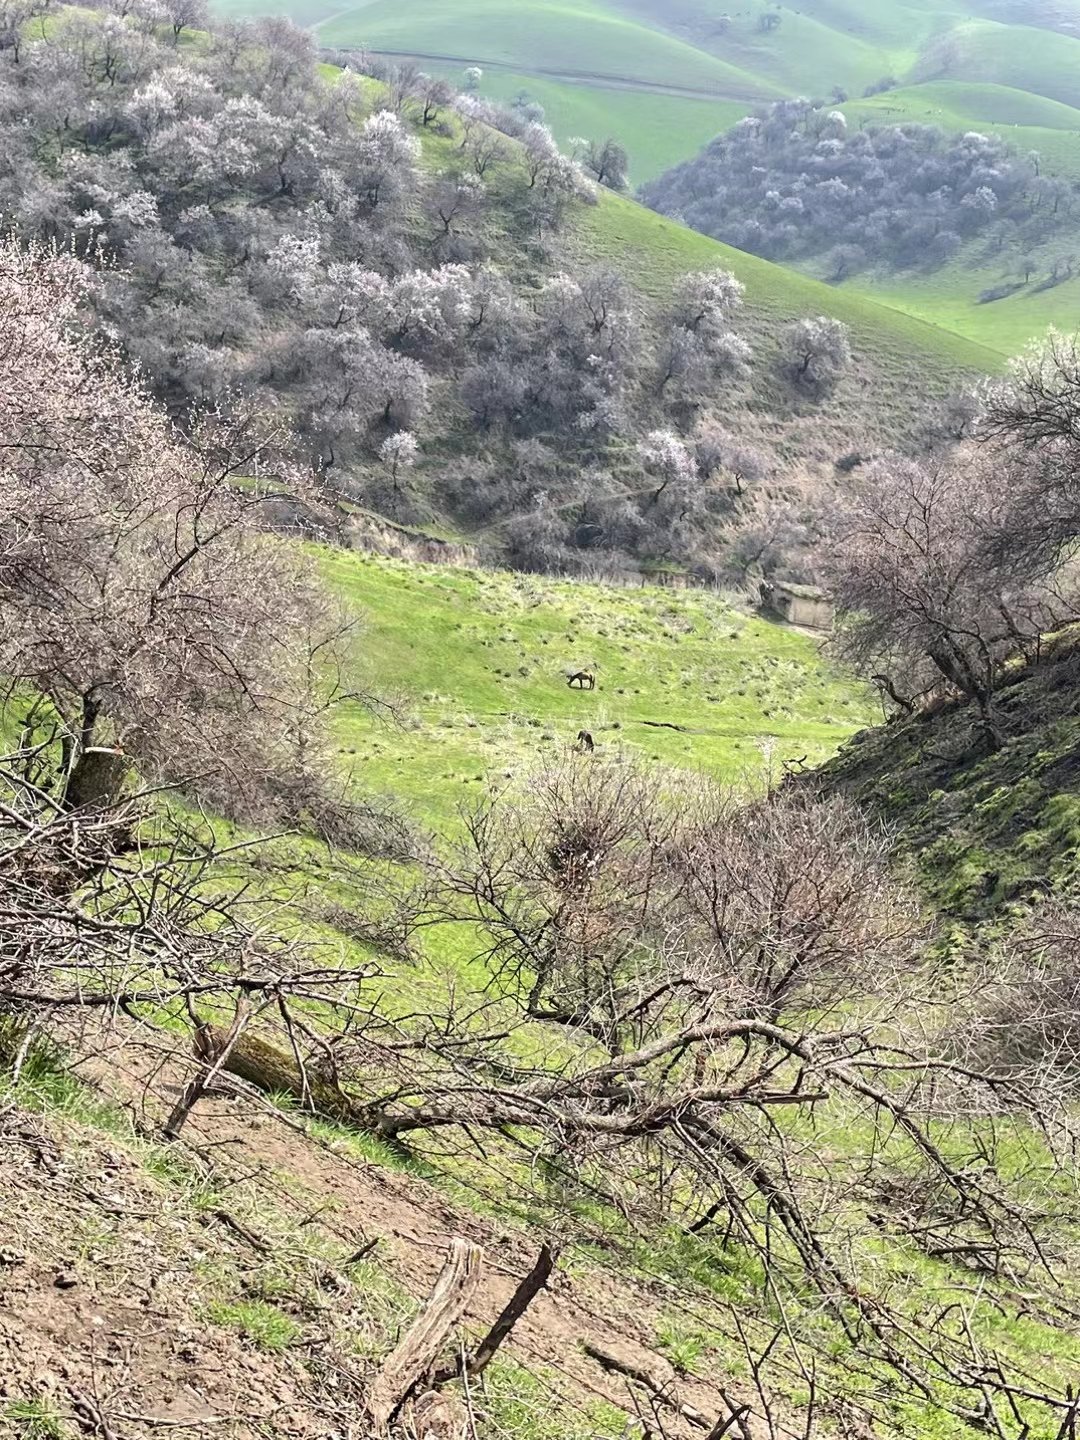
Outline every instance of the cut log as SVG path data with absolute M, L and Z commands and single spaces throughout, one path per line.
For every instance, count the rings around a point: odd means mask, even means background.
M 428 1391 L 407 1407 L 403 1417 L 410 1434 L 415 1435 L 416 1440 L 468 1440 L 470 1429 L 469 1412 L 464 1403 L 456 1397 Z
M 421 1311 L 395 1349 L 383 1363 L 371 1386 L 367 1401 L 369 1416 L 380 1435 L 417 1386 L 433 1371 L 441 1351 L 462 1317 L 480 1282 L 483 1254 L 481 1247 L 461 1239 L 454 1239 L 446 1263 Z

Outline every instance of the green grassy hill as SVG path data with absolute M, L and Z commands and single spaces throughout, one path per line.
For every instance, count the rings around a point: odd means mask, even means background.
M 627 752 L 739 782 L 790 759 L 827 757 L 871 714 L 867 695 L 823 666 L 813 637 L 737 611 L 713 592 L 594 585 L 507 573 L 422 565 L 328 550 L 321 563 L 329 580 L 365 617 L 363 649 L 376 692 L 398 696 L 405 720 L 389 724 L 356 709 L 342 717 L 339 734 L 343 759 L 369 787 L 401 799 L 426 819 L 444 821 L 492 784 L 541 764 L 572 746 L 580 729 L 590 730 L 600 753 Z M 567 672 L 595 666 L 598 687 L 592 691 L 568 688 Z
M 617 266 L 646 298 L 665 299 L 678 277 L 695 270 L 719 266 L 731 270 L 746 287 L 747 322 L 741 326 L 758 342 L 766 340 L 780 325 L 794 316 L 822 313 L 834 315 L 850 326 L 861 358 L 905 384 L 914 380 L 919 365 L 932 367 L 921 372 L 923 381 L 935 388 L 943 375 L 955 375 L 957 371 L 995 371 L 1002 366 L 998 348 L 971 340 L 930 316 L 898 314 L 874 299 L 844 287 L 836 287 L 718 242 L 622 197 L 604 191 L 597 206 L 585 212 L 577 227 L 577 243 L 585 259 Z M 886 397 L 863 394 L 861 403 L 872 408 Z
M 558 0 L 368 0 L 338 8 L 323 0 L 215 0 L 221 14 L 287 13 L 329 46 L 358 47 L 409 58 L 460 83 L 466 66 L 479 63 L 484 71 L 481 94 L 507 104 L 523 94 L 541 104 L 559 137 L 616 135 L 630 150 L 633 181 L 641 183 L 691 155 L 755 106 L 786 95 L 847 93 L 845 108 L 852 123 L 928 122 L 959 130 L 977 128 L 998 134 L 1021 153 L 1038 151 L 1045 173 L 1080 181 L 1080 0 L 1024 5 L 995 0 L 960 7 L 956 0 L 806 0 L 797 8 L 777 6 L 781 24 L 768 32 L 760 27 L 772 7 L 755 0 L 731 15 L 722 0 Z M 931 276 L 860 276 L 848 284 L 852 292 L 994 351 L 993 367 L 1052 322 L 1067 328 L 1080 321 L 1080 279 L 1039 290 L 1043 274 L 1007 299 L 986 305 L 978 297 L 1003 284 L 1002 256 L 969 248 L 954 265 Z M 894 86 L 881 95 L 863 96 L 885 76 Z M 1047 273 L 1057 260 L 1059 246 L 1038 258 Z
M 1033 118 L 1046 98 L 1070 106 L 1076 101 L 1080 45 L 1080 4 L 959 3 L 952 0 L 806 0 L 797 6 L 772 6 L 760 0 L 733 9 L 720 0 L 450 0 L 366 0 L 338 7 L 323 0 L 216 0 L 222 14 L 284 13 L 313 28 L 323 43 L 411 55 L 459 80 L 465 66 L 479 63 L 485 70 L 483 93 L 505 101 L 524 91 L 544 105 L 559 136 L 617 134 L 631 151 L 634 179 L 640 183 L 692 153 L 754 104 L 783 95 L 828 95 L 839 86 L 854 98 L 885 76 L 916 85 L 985 85 L 982 122 L 1055 125 L 1052 121 L 1016 118 L 1016 99 L 1000 92 L 1020 91 Z M 775 30 L 762 30 L 763 16 L 775 8 L 782 20 Z
M 884 389 L 860 395 L 859 410 L 900 401 L 889 376 L 903 389 L 917 379 L 932 392 L 951 383 L 957 372 L 985 373 L 1001 369 L 1002 355 L 996 347 L 973 341 L 928 317 L 898 314 L 876 301 L 736 249 L 650 210 L 628 197 L 601 189 L 596 204 L 578 211 L 561 243 L 585 265 L 609 264 L 620 270 L 648 305 L 667 303 L 674 285 L 687 273 L 719 266 L 733 272 L 746 288 L 746 313 L 739 323 L 757 345 L 768 345 L 781 324 L 805 314 L 833 314 L 852 328 L 861 360 L 887 372 Z M 445 138 L 423 129 L 419 134 L 427 167 L 435 171 L 455 162 L 457 149 L 456 136 Z
M 1051 325 L 1068 331 L 1080 325 L 1080 278 L 1044 288 L 1043 283 L 1054 261 L 1072 253 L 1069 235 L 1053 236 L 1038 252 L 1031 282 L 992 303 L 980 303 L 979 295 L 1000 285 L 1020 256 L 1006 257 L 973 243 L 952 264 L 929 275 L 913 273 L 901 277 L 864 274 L 851 281 L 850 288 L 885 305 L 943 326 L 1004 354 L 1012 354 Z M 999 136 L 1021 155 L 1037 152 L 1041 171 L 1076 185 L 1080 180 L 1080 107 L 994 83 L 937 82 L 907 87 L 842 106 L 852 124 L 931 124 L 954 130 L 976 129 Z

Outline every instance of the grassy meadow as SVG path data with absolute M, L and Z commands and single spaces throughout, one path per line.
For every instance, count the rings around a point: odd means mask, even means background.
M 581 728 L 591 731 L 601 758 L 627 754 L 702 771 L 735 784 L 745 784 L 788 759 L 822 760 L 874 715 L 869 697 L 823 663 L 816 638 L 736 610 L 718 593 L 658 587 L 624 588 L 510 573 L 422 565 L 334 550 L 319 553 L 325 576 L 363 614 L 362 652 L 366 684 L 396 701 L 401 718 L 389 721 L 351 706 L 338 717 L 341 758 L 365 789 L 393 796 L 425 821 L 444 826 L 463 805 L 571 749 Z M 566 673 L 590 667 L 596 670 L 596 690 L 570 689 Z

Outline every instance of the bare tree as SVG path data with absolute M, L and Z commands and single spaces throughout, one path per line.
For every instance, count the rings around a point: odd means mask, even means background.
M 184 30 L 205 28 L 209 20 L 209 10 L 206 0 L 171 0 L 167 7 L 169 23 L 171 24 L 174 40 L 178 42 Z
M 611 137 L 601 142 L 591 139 L 577 139 L 573 141 L 574 156 L 599 184 L 617 191 L 625 190 L 628 185 L 629 161 L 626 150 Z
M 1055 1094 L 1063 1106 L 1071 1105 L 1080 1085 L 1080 914 L 1062 900 L 1050 900 L 1038 908 L 989 952 L 980 977 L 980 1013 L 975 1021 L 956 1034 L 956 1051 L 970 1063 L 986 1065 L 1017 1075 L 1037 1072 L 1048 1095 Z
M 1035 1402 L 1061 1417 L 1068 1397 L 1033 1390 L 1025 1373 L 1000 1359 L 975 1365 L 968 1319 L 948 1302 L 955 1276 L 944 1277 L 932 1344 L 912 1320 L 880 1254 L 970 1255 L 997 1295 L 1038 1295 L 1053 1309 L 1058 1282 L 1054 1208 L 1041 1184 L 1015 1185 L 1016 1167 L 1065 1185 L 1072 1126 L 1037 1067 L 958 1052 L 955 1036 L 976 1023 L 982 1005 L 948 961 L 924 952 L 926 933 L 912 898 L 891 875 L 888 838 L 843 800 L 819 801 L 805 787 L 744 802 L 704 784 L 639 771 L 623 758 L 574 757 L 469 811 L 453 854 L 433 864 L 434 891 L 424 902 L 429 923 L 466 925 L 491 978 L 483 999 L 411 1021 L 393 1041 L 391 1027 L 335 1046 L 336 1113 L 396 1144 L 427 1135 L 429 1144 L 509 1144 L 566 1197 L 579 1192 L 634 1216 L 635 1226 L 662 1222 L 696 1236 L 722 1230 L 724 1255 L 755 1257 L 764 1295 L 789 1321 L 810 1286 L 885 1394 L 897 1382 L 958 1417 Z
M 1052 565 L 1080 531 L 1080 506 L 1076 504 L 1075 476 L 1080 460 L 1080 348 L 1076 339 L 1051 328 L 1044 339 L 1034 342 L 1012 362 L 1007 378 L 979 389 L 980 412 L 974 431 L 986 443 L 1009 478 L 1004 488 L 1012 494 L 1015 508 L 1015 531 L 1009 549 L 1022 549 L 1035 565 Z
M 439 119 L 440 113 L 452 102 L 455 93 L 452 86 L 443 78 L 422 74 L 418 88 L 418 97 L 421 107 L 420 116 L 423 127 L 428 127 Z
M 755 447 L 740 440 L 714 421 L 705 421 L 698 426 L 692 438 L 698 468 L 704 477 L 711 478 L 720 475 L 731 478 L 737 496 L 742 499 L 746 492 L 759 484 L 769 474 L 770 466 L 767 456 Z
M 31 20 L 46 14 L 49 8 L 49 0 L 6 0 L 0 8 L 0 51 L 9 51 L 15 64 L 19 65 L 23 45 L 25 41 L 25 32 Z
M 671 326 L 666 340 L 660 348 L 660 390 L 684 400 L 700 399 L 721 379 L 737 379 L 749 374 L 750 345 L 731 328 L 731 317 L 742 305 L 743 287 L 730 272 L 718 269 L 689 274 L 679 284 L 674 295 Z
M 1015 561 L 1009 539 L 1015 519 L 1014 497 L 1003 478 L 998 457 L 987 451 L 926 465 L 889 456 L 861 468 L 830 503 L 832 528 L 824 557 L 825 573 L 837 603 L 847 618 L 836 643 L 839 652 L 864 672 L 890 673 L 899 664 L 904 680 L 897 688 L 924 689 L 937 677 L 978 705 L 985 734 L 994 745 L 1001 741 L 993 704 L 1008 659 L 1075 612 L 1067 584 Z
M 0 289 L 6 321 L 0 351 L 0 604 L 4 619 L 0 664 L 10 694 L 29 693 L 36 724 L 55 730 L 61 798 L 69 805 L 110 804 L 133 765 L 150 777 L 190 781 L 221 803 L 290 808 L 317 794 L 321 760 L 322 675 L 333 690 L 336 654 L 352 623 L 328 600 L 300 551 L 264 537 L 265 514 L 291 486 L 302 501 L 305 484 L 277 461 L 273 436 L 248 415 L 197 417 L 186 445 L 123 372 L 115 354 L 78 337 L 70 327 L 85 290 L 86 273 L 74 262 L 20 250 L 11 240 L 0 249 Z
M 509 154 L 505 140 L 496 132 L 485 127 L 478 130 L 469 141 L 468 152 L 476 176 L 483 179 L 491 168 L 505 162 Z
M 836 386 L 853 364 L 848 327 L 839 321 L 826 316 L 799 320 L 786 327 L 781 338 L 781 364 L 784 372 L 796 387 L 819 397 L 826 395 Z

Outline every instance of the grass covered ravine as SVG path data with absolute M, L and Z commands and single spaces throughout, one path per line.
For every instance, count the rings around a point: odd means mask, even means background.
M 333 586 L 363 613 L 364 684 L 398 703 L 399 716 L 391 720 L 350 705 L 338 715 L 338 733 L 343 761 L 366 790 L 391 794 L 427 820 L 444 821 L 491 783 L 520 774 L 573 745 L 580 730 L 589 729 L 600 753 L 624 749 L 669 765 L 700 769 L 738 784 L 788 760 L 820 761 L 873 715 L 869 696 L 823 663 L 818 640 L 809 635 L 739 611 L 714 591 L 628 588 L 517 574 L 424 565 L 330 550 L 320 561 Z M 588 667 L 596 669 L 596 690 L 570 688 L 567 673 Z

